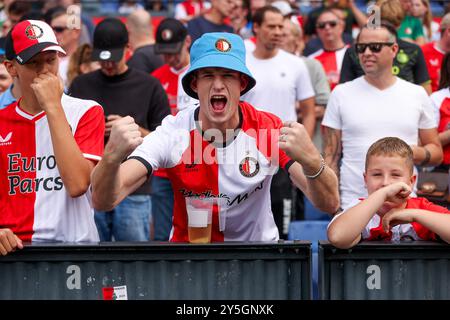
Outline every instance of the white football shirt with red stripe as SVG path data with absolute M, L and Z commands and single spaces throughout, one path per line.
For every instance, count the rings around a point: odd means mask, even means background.
M 219 231 L 219 215 L 216 205 L 214 208 L 212 226 L 212 242 L 229 241 L 270 241 L 279 239 L 278 231 L 271 211 L 270 188 L 272 176 L 279 167 L 287 169 L 293 162 L 278 146 L 279 129 L 282 125 L 281 120 L 273 114 L 257 110 L 248 103 L 240 102 L 241 130 L 231 130 L 236 136 L 227 146 L 218 146 L 204 140 L 197 124 L 199 107 L 191 107 L 180 112 L 175 116 L 168 116 L 153 133 L 145 137 L 143 143 L 129 156 L 142 162 L 149 171 L 166 168 L 174 190 L 174 206 L 173 225 L 170 241 L 188 241 L 187 220 L 185 197 L 196 197 L 194 196 L 221 198 L 226 200 L 226 214 L 224 232 Z
M 334 51 L 328 51 L 321 49 L 312 54 L 307 57 L 313 58 L 319 61 L 322 65 L 326 74 L 331 90 L 333 90 L 335 86 L 339 83 L 340 73 L 342 68 L 343 58 L 348 47 L 347 45 L 342 48 L 338 50 Z
M 72 198 L 67 192 L 64 186 L 57 166 L 48 124 L 45 112 L 32 115 L 22 110 L 17 102 L 0 111 L 0 228 L 9 228 L 24 241 L 63 241 L 67 242 L 98 241 L 99 239 L 95 223 L 90 191 L 80 197 Z M 85 158 L 97 162 L 101 158 L 103 151 L 104 117 L 102 108 L 94 101 L 83 100 L 63 95 L 61 102 L 67 119 L 75 139 Z

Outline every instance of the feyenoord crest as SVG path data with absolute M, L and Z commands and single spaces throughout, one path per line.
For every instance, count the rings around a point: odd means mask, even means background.
M 43 32 L 42 28 L 34 24 L 30 24 L 25 30 L 26 36 L 31 40 L 35 40 L 43 36 Z
M 228 40 L 224 39 L 218 39 L 215 44 L 215 48 L 219 51 L 223 52 L 227 52 L 231 50 L 231 44 Z
M 164 29 L 161 34 L 161 36 L 164 41 L 168 41 L 172 38 L 173 34 L 173 32 L 169 29 Z
M 240 162 L 239 166 L 239 170 L 242 175 L 249 178 L 253 177 L 259 172 L 260 168 L 258 161 L 254 158 L 250 157 L 246 157 Z

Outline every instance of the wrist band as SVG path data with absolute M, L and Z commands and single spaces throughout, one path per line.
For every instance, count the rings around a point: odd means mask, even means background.
M 429 163 L 431 157 L 431 153 L 430 152 L 427 148 L 423 147 L 425 151 L 425 157 L 423 161 L 418 165 L 423 166 L 424 166 Z
M 321 175 L 325 168 L 325 161 L 321 154 L 320 156 L 321 162 L 321 163 L 320 167 L 318 171 L 318 172 L 313 175 L 307 175 L 303 169 L 303 172 L 306 178 L 311 179 L 315 179 Z

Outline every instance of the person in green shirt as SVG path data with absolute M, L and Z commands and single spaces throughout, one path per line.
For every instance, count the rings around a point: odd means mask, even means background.
M 423 31 L 423 25 L 421 21 L 417 18 L 412 16 L 411 11 L 411 0 L 400 0 L 401 5 L 405 14 L 405 16 L 401 23 L 401 24 L 397 31 L 398 37 L 404 40 L 415 43 L 420 46 L 425 44 L 425 37 Z

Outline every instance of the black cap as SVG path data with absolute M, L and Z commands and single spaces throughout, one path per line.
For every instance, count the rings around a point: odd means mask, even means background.
M 94 30 L 92 60 L 95 61 L 113 61 L 118 62 L 123 58 L 124 49 L 128 43 L 128 32 L 125 25 L 118 19 L 114 18 L 106 18 L 99 23 Z
M 183 45 L 185 39 L 188 33 L 186 28 L 179 20 L 172 18 L 165 18 L 159 25 L 156 32 L 155 54 L 172 54 L 179 53 Z

